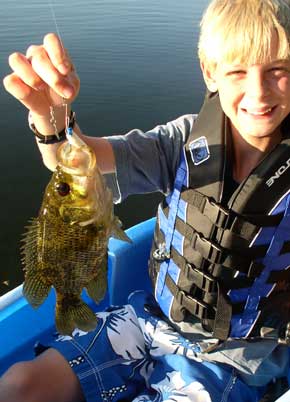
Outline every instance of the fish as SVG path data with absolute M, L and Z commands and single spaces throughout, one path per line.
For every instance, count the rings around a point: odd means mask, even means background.
M 107 289 L 107 258 L 109 237 L 112 236 L 124 241 L 132 241 L 122 229 L 120 220 L 114 214 L 112 191 L 107 186 L 104 178 L 98 166 L 95 153 L 74 131 L 69 141 L 62 144 L 57 151 L 57 166 L 45 190 L 41 206 L 37 217 L 31 219 L 25 229 L 22 241 L 21 251 L 24 274 L 23 295 L 33 308 L 38 308 L 46 299 L 52 286 L 56 293 L 55 318 L 56 329 L 61 334 L 70 336 L 75 328 L 88 332 L 94 330 L 97 324 L 97 319 L 95 313 L 81 298 L 81 292 L 85 288 L 88 295 L 98 304 L 104 297 Z

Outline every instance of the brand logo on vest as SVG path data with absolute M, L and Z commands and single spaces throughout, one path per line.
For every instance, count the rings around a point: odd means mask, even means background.
M 270 187 L 274 184 L 275 180 L 279 179 L 288 169 L 290 166 L 290 158 L 289 158 L 284 165 L 280 166 L 280 167 L 271 178 L 266 181 L 267 186 Z
M 206 137 L 202 136 L 193 141 L 189 143 L 189 149 L 191 156 L 194 165 L 198 165 L 209 159 L 210 155 L 209 149 Z

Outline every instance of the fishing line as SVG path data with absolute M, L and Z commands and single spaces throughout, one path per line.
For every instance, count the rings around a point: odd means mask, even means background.
M 52 0 L 48 0 L 52 17 L 53 20 L 55 25 L 56 31 L 61 43 L 62 48 L 65 54 L 65 50 L 63 44 L 62 38 L 59 27 L 57 22 L 56 15 L 53 3 L 52 4 Z
M 57 21 L 56 15 L 53 2 L 51 1 L 53 0 L 48 0 L 48 5 L 49 3 L 52 19 L 53 19 L 57 34 L 59 38 L 63 52 L 63 54 L 66 54 L 66 52 L 63 44 L 62 37 Z M 64 97 L 62 97 L 63 102 L 62 105 L 63 106 L 65 107 L 65 122 L 66 132 L 68 129 L 69 122 L 68 111 L 68 106 L 66 101 Z M 50 111 L 52 119 L 53 120 L 56 122 L 54 117 L 54 113 L 53 108 L 54 107 L 50 106 Z M 58 138 L 58 132 L 55 132 L 55 133 Z

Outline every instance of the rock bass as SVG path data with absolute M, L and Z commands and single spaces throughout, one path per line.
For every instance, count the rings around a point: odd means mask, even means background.
M 58 164 L 46 188 L 38 217 L 31 220 L 26 228 L 21 249 L 25 275 L 23 294 L 31 305 L 36 308 L 43 303 L 52 286 L 56 292 L 55 320 L 57 329 L 61 334 L 70 335 L 76 327 L 84 331 L 92 330 L 96 327 L 97 321 L 96 316 L 86 303 L 81 299 L 81 292 L 84 287 L 88 294 L 94 301 L 98 302 L 104 297 L 107 287 L 107 250 L 108 240 L 111 235 L 125 241 L 131 241 L 123 231 L 119 219 L 114 216 L 113 209 L 112 193 L 106 186 L 104 179 L 97 165 L 95 152 L 73 132 L 68 141 L 60 146 L 57 153 Z

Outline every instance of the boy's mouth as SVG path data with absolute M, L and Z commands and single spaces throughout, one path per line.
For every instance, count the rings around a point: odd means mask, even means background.
M 267 107 L 256 109 L 251 109 L 241 108 L 241 110 L 245 113 L 254 117 L 268 117 L 272 115 L 277 106 L 272 106 L 274 107 Z

